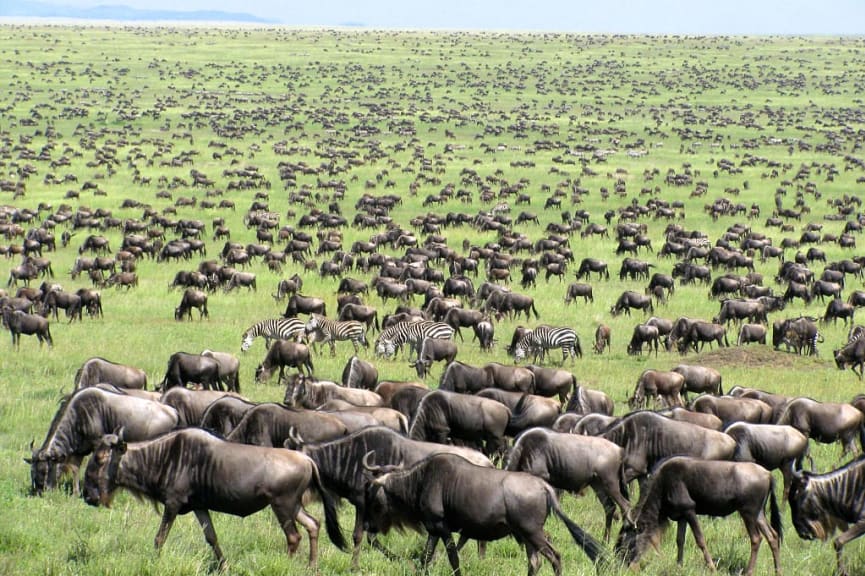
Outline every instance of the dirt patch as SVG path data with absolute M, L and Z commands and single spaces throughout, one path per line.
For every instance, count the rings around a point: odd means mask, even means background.
M 803 356 L 776 350 L 765 346 L 751 346 L 747 347 L 732 347 L 716 349 L 696 356 L 693 363 L 714 367 L 733 367 L 778 368 L 805 370 L 822 370 L 835 365 L 829 360 L 818 358 Z

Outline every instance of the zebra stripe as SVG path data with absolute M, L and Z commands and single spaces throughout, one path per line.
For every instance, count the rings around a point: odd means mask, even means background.
M 412 348 L 417 348 L 425 338 L 452 339 L 454 334 L 454 328 L 443 322 L 422 321 L 420 322 L 400 322 L 383 330 L 376 341 L 376 354 L 388 357 L 392 356 L 401 348 L 403 344 L 410 343 Z
M 250 348 L 255 338 L 260 336 L 265 338 L 266 346 L 269 348 L 271 340 L 276 339 L 283 340 L 287 340 L 296 338 L 297 334 L 303 332 L 305 327 L 304 323 L 296 318 L 275 318 L 263 320 L 253 325 L 242 334 L 241 351 L 245 352 Z
M 369 346 L 365 336 L 365 326 L 360 322 L 352 320 L 342 321 L 332 320 L 318 314 L 312 314 L 305 326 L 305 331 L 308 336 L 311 333 L 320 335 L 320 339 L 313 339 L 312 342 L 318 341 L 330 344 L 331 354 L 335 356 L 335 341 L 341 341 L 350 340 L 355 348 L 355 353 L 358 353 L 358 343 L 362 344 L 365 348 Z
M 547 350 L 561 348 L 563 356 L 562 364 L 569 355 L 573 360 L 582 355 L 578 337 L 572 328 L 562 327 L 540 326 L 525 334 L 517 343 L 514 349 L 515 362 L 525 359 L 530 351 L 534 356 L 534 361 L 542 360 Z

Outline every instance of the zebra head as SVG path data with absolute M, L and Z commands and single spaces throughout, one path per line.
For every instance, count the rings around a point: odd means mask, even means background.
M 253 342 L 254 338 L 250 332 L 245 332 L 242 337 L 241 348 L 241 352 L 246 352 L 251 346 Z
M 320 319 L 314 314 L 310 315 L 309 319 L 305 326 L 305 332 L 308 333 L 315 331 L 320 327 Z
M 396 352 L 396 347 L 395 343 L 391 340 L 384 339 L 380 339 L 377 343 L 376 341 L 375 353 L 377 356 L 392 357 Z

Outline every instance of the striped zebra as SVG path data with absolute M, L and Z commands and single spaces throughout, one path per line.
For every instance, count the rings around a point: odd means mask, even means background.
M 311 314 L 309 319 L 305 326 L 305 333 L 312 343 L 320 342 L 329 343 L 332 357 L 336 355 L 335 342 L 349 340 L 354 344 L 355 353 L 358 353 L 358 342 L 366 348 L 370 347 L 365 336 L 365 324 L 352 320 L 339 321 L 330 319 L 318 314 Z
M 579 338 L 573 329 L 566 327 L 555 327 L 542 325 L 526 333 L 517 343 L 514 348 L 515 364 L 526 358 L 529 353 L 533 354 L 535 362 L 542 361 L 547 350 L 561 348 L 563 356 L 562 364 L 569 355 L 574 361 L 577 356 L 582 357 L 582 353 Z
M 277 339 L 282 340 L 297 339 L 299 335 L 303 333 L 305 327 L 304 323 L 296 318 L 274 318 L 263 320 L 253 325 L 242 334 L 241 352 L 247 351 L 251 346 L 255 338 L 260 336 L 265 338 L 265 344 L 269 349 L 271 340 Z
M 411 349 L 417 351 L 424 338 L 452 339 L 454 334 L 454 328 L 443 322 L 426 321 L 414 322 L 407 321 L 398 323 L 381 331 L 376 341 L 375 352 L 378 356 L 392 357 L 406 342 L 411 345 L 408 354 L 411 358 Z

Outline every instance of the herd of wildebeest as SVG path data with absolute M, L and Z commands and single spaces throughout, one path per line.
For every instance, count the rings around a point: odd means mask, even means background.
M 405 526 L 428 534 L 421 564 L 428 564 L 440 539 L 456 573 L 462 545 L 513 536 L 526 550 L 529 574 L 537 573 L 543 556 L 560 575 L 562 559 L 543 528 L 551 510 L 592 562 L 638 563 L 671 520 L 678 522 L 678 559 L 681 563 L 687 526 L 710 567 L 714 565 L 697 517 L 740 514 L 752 546 L 745 574 L 753 573 L 761 540 L 766 539 L 780 575 L 781 516 L 771 471 L 779 469 L 797 535 L 823 539 L 842 529 L 834 544 L 842 572 L 842 546 L 865 532 L 865 461 L 860 459 L 822 475 L 806 468 L 810 441 L 843 444 L 843 454 L 859 455 L 865 443 L 865 397 L 838 404 L 737 386 L 724 390 L 719 370 L 694 364 L 642 371 L 624 413 L 605 392 L 579 384 L 574 372 L 584 352 L 578 332 L 562 320 L 544 324 L 533 296 L 539 283 L 574 314 L 598 296 L 611 300 L 610 316 L 644 315 L 625 338 L 628 355 L 690 354 L 715 346 L 756 344 L 816 357 L 823 331 L 841 320 L 849 329 L 846 344 L 831 352 L 838 368 L 865 371 L 865 328 L 854 323 L 855 308 L 865 305 L 865 291 L 847 289 L 861 278 L 865 258 L 854 253 L 865 219 L 857 193 L 825 197 L 817 181 L 865 171 L 865 162 L 831 139 L 819 153 L 836 153 L 837 163 L 786 164 L 758 156 L 759 149 L 718 160 L 708 179 L 687 162 L 662 172 L 646 169 L 641 190 L 595 137 L 575 146 L 526 123 L 514 129 L 538 137 L 509 168 L 534 167 L 532 153 L 568 150 L 553 161 L 560 183 L 540 186 L 527 177 L 511 181 L 482 161 L 449 172 L 464 145 L 447 129 L 442 152 L 429 153 L 410 122 L 369 106 L 401 139 L 392 151 L 413 150 L 405 167 L 389 156 L 370 117 L 354 126 L 333 122 L 311 151 L 298 141 L 269 142 L 280 163 L 262 168 L 250 160 L 261 146 L 247 143 L 259 123 L 282 127 L 291 111 L 279 102 L 270 109 L 233 109 L 237 124 L 189 114 L 188 129 L 209 134 L 208 159 L 192 145 L 192 134 L 175 128 L 168 138 L 142 137 L 135 115 L 114 128 L 81 122 L 67 137 L 38 121 L 48 110 L 15 119 L 16 132 L 3 129 L 2 166 L 15 177 L 0 182 L 8 203 L 0 208 L 1 252 L 9 262 L 7 288 L 0 291 L 3 324 L 18 349 L 23 334 L 55 346 L 50 326 L 62 308 L 69 323 L 102 317 L 105 290 L 137 291 L 140 262 L 156 262 L 176 273 L 168 289 L 182 289 L 174 320 L 209 319 L 208 298 L 220 293 L 259 290 L 267 277 L 283 316 L 253 319 L 241 337 L 242 359 L 257 337 L 265 339 L 268 351 L 255 370 L 255 381 L 285 384 L 284 402 L 255 403 L 242 396 L 239 356 L 224 351 L 174 352 L 153 392 L 142 369 L 97 357 L 86 360 L 29 461 L 34 494 L 58 488 L 70 472 L 72 492 L 92 505 L 108 505 L 120 487 L 164 507 L 155 547 L 163 545 L 176 515 L 194 512 L 220 565 L 224 560 L 209 513 L 215 511 L 244 516 L 271 506 L 292 553 L 299 547 L 298 521 L 309 535 L 309 564 L 316 564 L 319 521 L 304 508 L 308 491 L 322 500 L 328 539 L 341 550 L 348 547 L 338 524 L 337 499 L 346 499 L 356 508 L 351 565 L 357 566 L 365 532 L 374 548 L 393 557 L 378 535 Z M 605 534 L 594 538 L 562 512 L 556 491 L 578 493 L 590 486 L 605 510 Z M 664 317 L 660 314 L 680 286 L 703 285 L 719 308 L 714 318 Z M 764 197 L 748 206 L 737 201 L 740 189 L 711 190 L 711 179 L 759 165 L 764 171 Z M 469 345 L 491 354 L 497 343 L 496 325 L 525 321 L 501 339 L 511 361 L 472 365 L 456 358 Z M 339 383 L 316 371 L 316 357 L 351 345 Z M 129 174 L 140 193 L 119 199 L 103 190 L 120 168 Z M 647 155 L 646 144 L 617 131 L 611 137 L 633 163 Z M 827 302 L 822 318 L 783 314 L 789 301 Z M 609 325 L 598 321 L 589 354 L 608 355 L 614 342 Z M 419 379 L 394 381 L 384 375 L 398 358 L 407 356 Z M 569 170 L 587 177 L 609 169 L 613 188 L 587 189 Z M 338 296 L 333 310 L 332 294 L 303 292 L 312 275 L 331 282 Z M 95 179 L 59 174 L 72 158 L 83 158 Z M 692 225 L 698 218 L 730 223 L 716 238 Z M 71 271 L 52 268 L 52 254 L 77 251 Z M 634 288 L 612 295 L 605 285 L 614 271 Z M 402 167 L 415 177 L 403 191 L 389 173 Z M 56 202 L 28 203 L 33 191 L 57 190 Z M 226 216 L 243 209 L 243 229 L 231 228 L 232 216 L 205 217 L 221 209 Z M 589 197 L 601 197 L 605 210 L 595 213 L 581 206 Z M 583 257 L 585 241 L 610 252 Z M 90 285 L 70 290 L 63 285 L 82 276 Z M 618 521 L 614 556 L 604 550 Z M 790 144 L 790 154 L 811 149 L 805 140 Z M 829 262 L 825 245 L 848 255 Z M 448 241 L 456 230 L 468 236 L 460 246 Z M 486 154 L 518 149 L 484 144 Z M 61 93 L 54 104 L 75 117 Z M 358 181 L 369 165 L 377 166 L 374 178 Z M 491 119 L 485 134 L 503 138 Z M 433 387 L 426 384 L 440 363 L 441 373 Z M 640 485 L 637 503 L 630 496 L 633 480 Z M 87 207 L 87 194 L 103 208 Z M 80 487 L 79 469 L 89 455 Z

